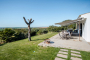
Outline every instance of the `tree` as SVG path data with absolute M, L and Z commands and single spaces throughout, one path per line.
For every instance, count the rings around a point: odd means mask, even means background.
M 30 23 L 31 25 L 34 21 L 33 19 L 33 22 L 31 17 L 30 21 L 28 18 L 29 24 L 26 20 L 24 16 L 23 18 L 25 22 L 28 26 L 28 37 L 29 41 L 31 41 L 31 37 L 30 32 L 31 34 Z
M 61 27 L 53 26 L 54 25 L 48 27 L 48 31 L 53 32 L 59 32 L 61 29 Z
M 71 25 L 63 26 L 62 26 L 64 29 L 65 31 L 68 27 L 69 28 L 75 29 L 76 28 L 76 24 L 69 24 Z M 68 21 L 72 21 L 69 19 L 62 22 Z

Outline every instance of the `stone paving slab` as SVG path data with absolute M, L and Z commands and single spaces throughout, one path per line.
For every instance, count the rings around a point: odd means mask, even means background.
M 59 54 L 57 54 L 58 57 L 67 58 L 67 55 Z
M 68 52 L 65 52 L 59 51 L 59 53 L 66 54 L 68 54 Z
M 59 49 L 62 51 L 69 51 L 66 49 Z
M 71 60 L 82 60 L 82 59 L 74 57 L 71 57 Z
M 71 53 L 72 57 L 73 56 L 81 57 L 81 55 Z
M 56 57 L 55 60 L 66 60 L 61 58 L 60 58 Z
M 80 54 L 80 52 L 76 51 L 71 51 L 71 53 L 74 52 L 72 53 L 76 53 Z

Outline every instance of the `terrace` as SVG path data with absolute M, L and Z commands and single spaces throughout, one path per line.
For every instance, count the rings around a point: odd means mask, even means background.
M 76 23 L 78 24 L 78 30 L 77 28 L 78 33 L 74 33 L 74 36 L 71 36 L 70 39 L 61 39 L 60 35 L 59 37 L 60 34 L 58 34 L 50 38 L 49 37 L 49 41 L 47 40 L 49 42 L 45 42 L 45 41 L 37 45 L 41 46 L 48 47 L 46 46 L 55 47 L 68 48 L 73 49 L 85 51 L 90 51 L 90 45 L 86 42 L 87 41 L 83 39 L 80 35 L 82 34 L 80 29 L 81 29 L 82 26 L 80 24 L 81 22 L 86 20 L 86 18 L 77 18 L 76 20 L 66 21 L 65 21 L 58 23 L 54 23 L 56 24 L 64 26 Z M 75 36 L 75 34 L 77 35 L 79 36 Z
M 42 42 L 38 44 L 39 46 L 48 47 L 46 46 L 51 47 L 57 47 L 66 48 L 79 50 L 86 51 L 90 51 L 90 45 L 81 37 L 80 36 L 80 40 L 79 42 L 79 37 L 77 36 L 71 36 L 71 39 L 60 39 L 60 38 L 59 34 L 56 35 L 48 39 L 50 40 L 47 40 L 51 42 L 49 43 L 45 43 L 45 41 Z

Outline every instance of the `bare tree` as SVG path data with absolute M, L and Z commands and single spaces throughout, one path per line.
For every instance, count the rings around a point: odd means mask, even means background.
M 31 37 L 30 32 L 31 34 L 30 24 L 31 24 L 35 21 L 33 20 L 32 22 L 32 17 L 30 20 L 28 19 L 29 22 L 26 21 L 25 17 L 23 17 L 23 18 L 25 22 L 28 26 L 28 40 L 31 41 Z

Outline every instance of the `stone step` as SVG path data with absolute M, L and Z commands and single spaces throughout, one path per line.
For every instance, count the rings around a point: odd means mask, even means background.
M 61 58 L 60 58 L 56 57 L 55 60 L 66 60 Z
M 59 54 L 57 54 L 58 57 L 67 58 L 67 55 Z
M 59 51 L 58 53 L 64 54 L 68 54 L 68 52 Z
M 71 60 L 82 60 L 82 59 L 74 57 L 71 57 Z

